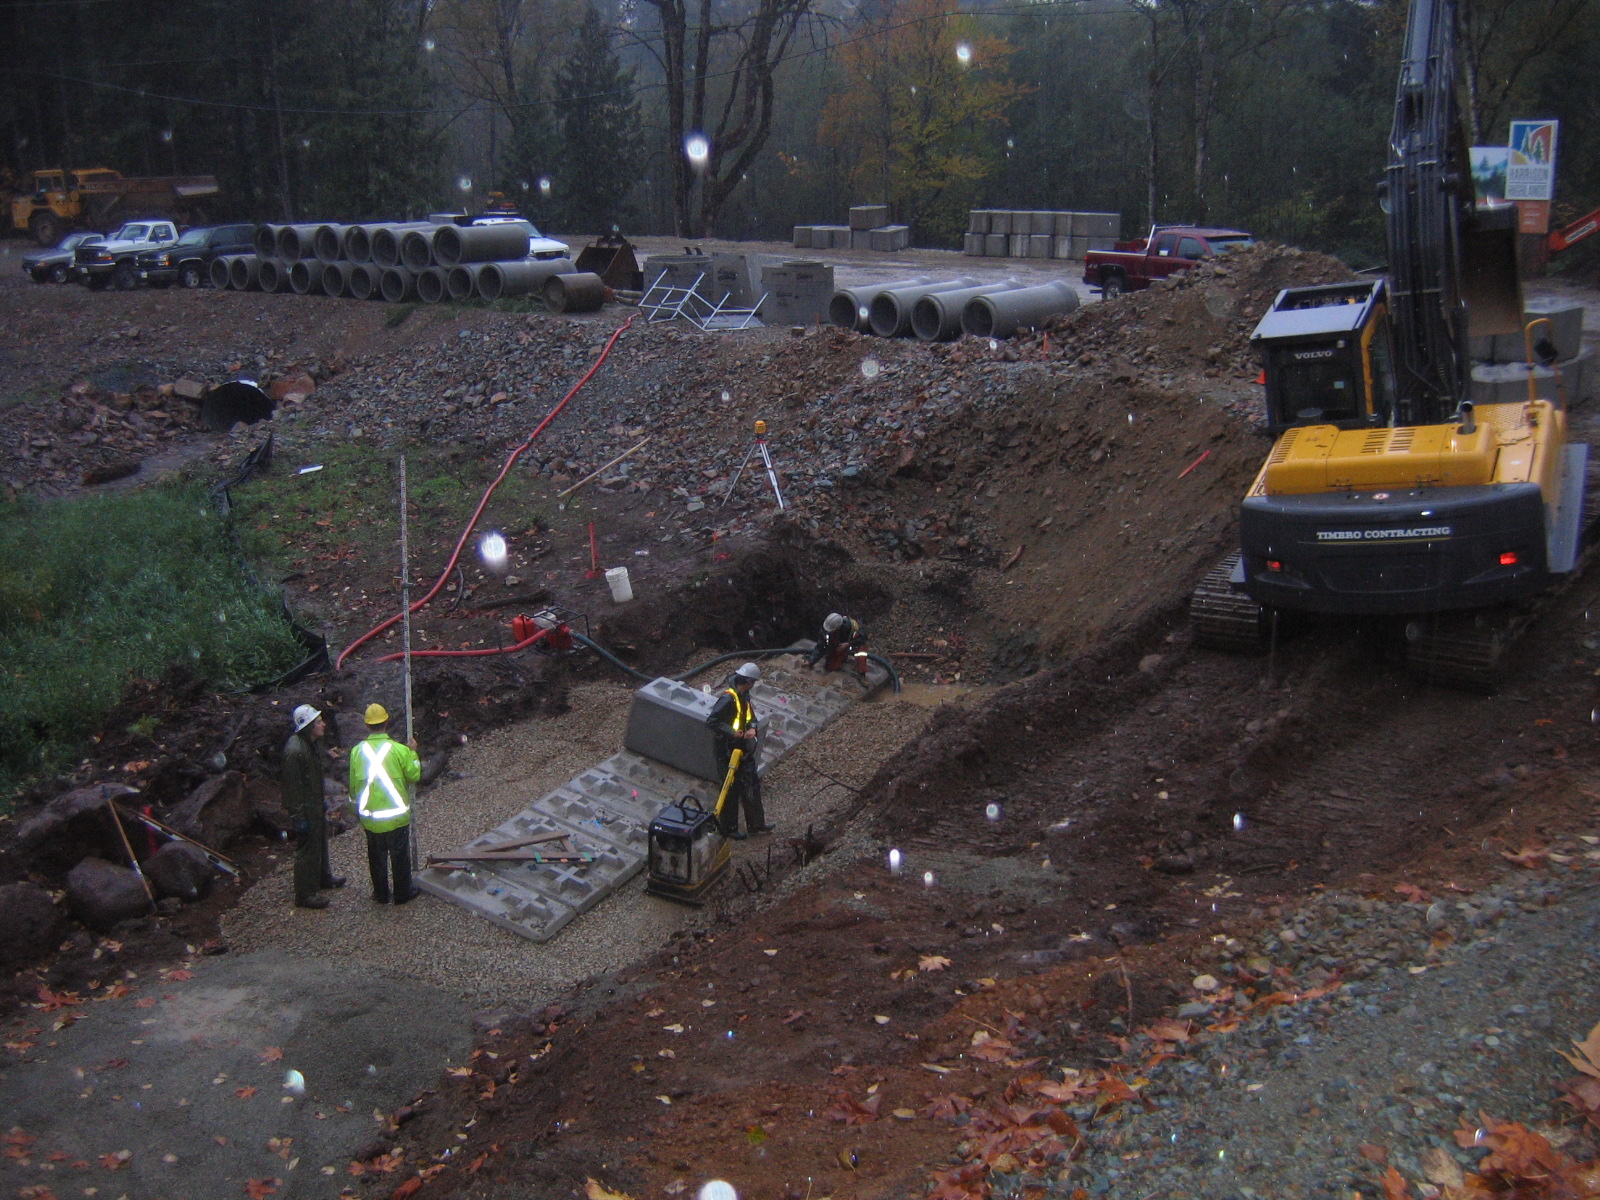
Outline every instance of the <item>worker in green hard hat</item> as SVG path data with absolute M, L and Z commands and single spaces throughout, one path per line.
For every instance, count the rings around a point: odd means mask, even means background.
M 394 740 L 387 733 L 389 715 L 381 704 L 371 703 L 363 714 L 370 735 L 353 747 L 350 757 L 349 786 L 351 801 L 365 831 L 374 902 L 389 903 L 391 899 L 390 869 L 393 875 L 392 899 L 395 904 L 403 904 L 415 897 L 410 850 L 411 786 L 419 782 L 421 773 L 415 740 L 406 745 Z
M 757 762 L 759 750 L 757 718 L 749 697 L 752 687 L 761 677 L 761 669 L 755 662 L 747 662 L 736 670 L 706 720 L 716 734 L 716 751 L 720 771 L 725 779 L 735 749 L 742 750 L 741 760 L 728 795 L 722 806 L 719 822 L 722 833 L 731 839 L 741 840 L 748 835 L 739 831 L 739 814 L 742 809 L 747 832 L 753 834 L 768 833 L 773 828 L 765 820 Z

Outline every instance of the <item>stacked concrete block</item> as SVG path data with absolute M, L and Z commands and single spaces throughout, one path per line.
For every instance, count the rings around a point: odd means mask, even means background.
M 1114 240 L 1120 235 L 1121 223 L 1120 213 L 1079 212 L 1073 214 L 1072 235 L 1093 238 L 1108 238 Z
M 990 224 L 989 233 L 996 235 L 1008 235 L 1012 232 L 1011 219 L 1011 212 L 1004 210 L 995 210 L 990 212 Z
M 888 205 L 884 204 L 853 206 L 849 211 L 849 226 L 852 230 L 864 232 L 887 225 L 890 217 Z
M 877 252 L 898 252 L 909 248 L 910 231 L 907 225 L 888 225 L 870 230 L 870 249 Z
M 991 216 L 990 210 L 971 210 L 969 214 L 969 234 L 984 236 L 990 232 Z
M 992 233 L 984 236 L 984 244 L 982 252 L 986 257 L 1007 257 L 1009 236 L 1003 233 Z
M 1120 233 L 1120 214 L 1030 210 L 971 210 L 968 235 L 963 242 L 964 253 L 974 256 L 1070 259 L 1081 260 L 1089 250 L 1111 249 Z
M 1532 340 L 1536 343 L 1547 341 L 1555 348 L 1555 363 L 1532 367 L 1535 397 L 1575 406 L 1590 397 L 1599 383 L 1591 352 L 1582 345 L 1584 312 L 1581 305 L 1555 297 L 1536 297 L 1525 300 L 1523 327 L 1535 321 L 1544 321 L 1532 330 Z M 1475 403 L 1514 403 L 1527 399 L 1529 373 L 1527 336 L 1522 333 L 1473 338 L 1469 350 L 1476 361 L 1472 370 L 1471 396 Z
M 1028 258 L 1050 259 L 1053 249 L 1053 235 L 1036 233 L 1029 236 Z
M 809 249 L 813 248 L 812 241 L 812 233 L 813 227 L 796 225 L 793 230 L 793 239 L 792 244 L 794 248 L 802 248 Z
M 1030 234 L 1037 236 L 1053 236 L 1056 216 L 1056 212 L 1048 211 L 1035 211 L 1030 214 L 1031 218 Z
M 1554 297 L 1533 297 L 1525 300 L 1523 325 L 1542 319 L 1549 323 L 1538 325 L 1532 333 L 1535 342 L 1547 339 L 1554 344 L 1558 361 L 1574 358 L 1581 348 L 1583 325 L 1583 310 L 1580 305 Z M 1473 359 L 1494 364 L 1521 363 L 1527 361 L 1527 345 L 1524 333 L 1520 332 L 1471 339 L 1470 352 Z
M 767 324 L 807 325 L 822 318 L 835 291 L 832 266 L 818 262 L 793 260 L 766 267 L 762 273 L 762 289 L 768 296 L 762 307 L 762 318 Z

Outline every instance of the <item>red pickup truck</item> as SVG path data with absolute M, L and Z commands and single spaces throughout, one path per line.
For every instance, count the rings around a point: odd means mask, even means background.
M 1086 255 L 1083 282 L 1100 290 L 1104 299 L 1111 299 L 1125 292 L 1147 288 L 1156 281 L 1220 254 L 1253 244 L 1253 235 L 1239 230 L 1186 226 L 1153 227 L 1150 237 L 1117 243 L 1112 251 L 1089 251 Z

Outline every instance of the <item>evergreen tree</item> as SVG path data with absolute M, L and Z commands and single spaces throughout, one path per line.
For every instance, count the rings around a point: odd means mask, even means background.
M 630 193 L 639 173 L 640 121 L 638 106 L 633 94 L 633 72 L 622 68 L 612 48 L 610 33 L 594 6 L 588 8 L 573 52 L 556 76 L 555 97 L 559 170 L 551 180 L 560 229 L 604 233 L 631 217 Z

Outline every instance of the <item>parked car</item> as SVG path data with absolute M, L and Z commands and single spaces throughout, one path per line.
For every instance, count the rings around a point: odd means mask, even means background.
M 213 259 L 228 255 L 254 253 L 253 239 L 256 226 L 251 224 L 190 228 L 174 244 L 138 254 L 135 261 L 140 277 L 154 288 L 165 288 L 175 281 L 187 288 L 198 288 L 209 282 L 209 271 Z
M 75 252 L 75 262 L 87 286 L 93 290 L 103 289 L 113 282 L 120 290 L 138 287 L 139 278 L 135 260 L 139 253 L 176 243 L 178 236 L 176 225 L 168 220 L 143 220 L 128 223 L 97 245 L 79 246 Z
M 1242 230 L 1191 226 L 1157 226 L 1148 238 L 1119 242 L 1112 251 L 1090 251 L 1086 254 L 1083 281 L 1091 287 L 1100 289 L 1104 299 L 1112 299 L 1126 292 L 1148 288 L 1152 283 L 1192 267 L 1201 261 L 1253 244 L 1253 235 Z
M 22 260 L 22 269 L 37 283 L 67 283 L 78 276 L 73 256 L 80 245 L 89 246 L 103 243 L 103 236 L 95 233 L 80 232 L 68 235 L 52 248 L 38 250 L 25 255 Z

